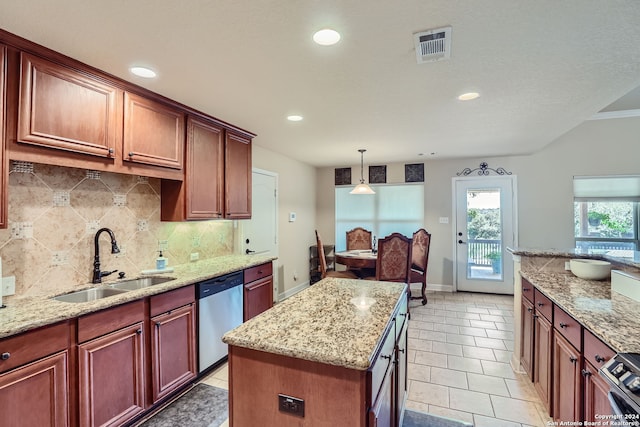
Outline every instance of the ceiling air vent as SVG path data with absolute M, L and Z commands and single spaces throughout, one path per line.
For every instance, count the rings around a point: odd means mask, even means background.
M 432 62 L 450 58 L 451 44 L 451 26 L 414 33 L 414 41 L 417 61 L 419 64 L 428 62 Z

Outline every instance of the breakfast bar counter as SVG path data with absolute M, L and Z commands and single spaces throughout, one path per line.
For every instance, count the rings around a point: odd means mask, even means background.
M 230 425 L 296 426 L 329 425 L 334 422 L 355 426 L 373 425 L 380 418 L 398 419 L 402 414 L 406 392 L 407 284 L 335 278 L 327 278 L 286 300 L 224 335 L 223 340 L 229 345 Z

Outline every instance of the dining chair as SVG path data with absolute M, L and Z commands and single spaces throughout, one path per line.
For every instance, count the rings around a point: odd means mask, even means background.
M 376 272 L 375 279 L 381 281 L 389 281 L 409 283 L 411 259 L 411 250 L 412 240 L 399 233 L 393 233 L 378 241 L 378 253 L 376 263 Z
M 413 234 L 412 239 L 410 277 L 410 283 L 421 283 L 421 296 L 411 296 L 410 299 L 422 299 L 422 305 L 427 305 L 426 288 L 426 280 L 431 234 L 427 232 L 423 227 Z
M 317 249 L 318 261 L 321 277 L 323 279 L 327 277 L 346 278 L 357 279 L 358 277 L 354 272 L 348 271 L 329 271 L 327 268 L 327 263 L 326 258 L 323 247 L 321 238 L 317 230 L 315 230 L 317 243 Z
M 347 250 L 368 250 L 372 249 L 372 232 L 361 227 L 358 227 L 346 232 L 346 246 Z

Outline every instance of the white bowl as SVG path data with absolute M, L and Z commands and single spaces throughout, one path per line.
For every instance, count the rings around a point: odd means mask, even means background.
M 611 271 L 611 264 L 607 261 L 588 259 L 570 259 L 570 271 L 576 276 L 583 279 L 592 280 L 602 280 L 610 277 Z

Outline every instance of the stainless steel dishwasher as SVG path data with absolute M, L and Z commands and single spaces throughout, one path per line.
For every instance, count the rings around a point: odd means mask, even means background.
M 199 373 L 204 371 L 224 358 L 228 352 L 227 344 L 221 341 L 222 336 L 227 332 L 243 323 L 243 272 L 237 272 L 198 283 L 197 289 L 198 309 L 199 347 Z

